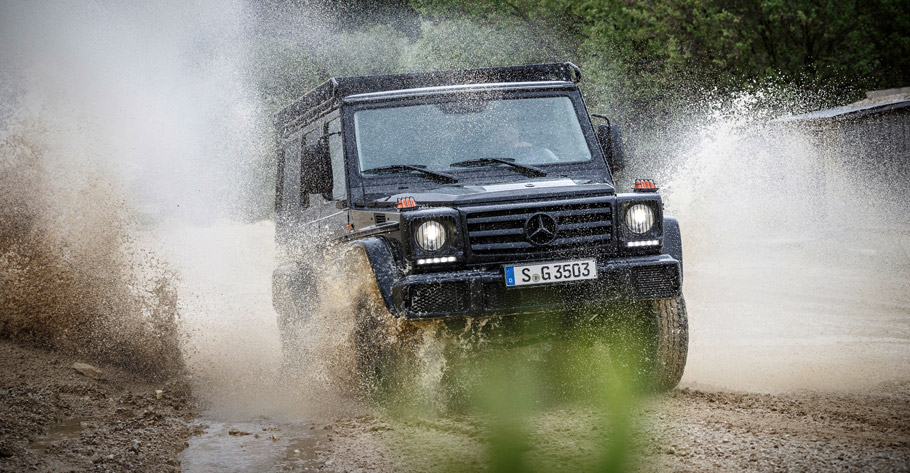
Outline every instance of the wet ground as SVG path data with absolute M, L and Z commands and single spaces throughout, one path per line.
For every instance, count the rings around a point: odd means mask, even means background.
M 191 438 L 185 452 L 182 456 L 181 469 L 188 472 L 197 471 L 273 471 L 277 470 L 300 471 L 319 471 L 324 469 L 326 463 L 319 458 L 318 449 L 321 440 L 325 438 L 321 426 L 304 422 L 292 423 L 269 422 L 266 418 L 256 422 L 212 422 L 206 426 L 204 432 Z
M 690 248 L 685 285 L 690 317 L 691 346 L 687 370 L 678 391 L 644 400 L 634 415 L 642 469 L 677 470 L 906 471 L 910 462 L 910 262 L 910 241 L 895 229 L 891 246 L 865 240 L 847 250 L 839 239 L 750 240 L 731 248 Z M 230 387 L 214 395 L 206 434 L 193 438 L 181 457 L 186 471 L 220 471 L 318 469 L 333 471 L 425 471 L 429 469 L 474 470 L 488 464 L 488 420 L 470 416 L 432 416 L 418 419 L 389 416 L 287 392 L 285 384 L 267 382 L 279 373 L 268 370 L 280 359 L 277 352 L 264 353 L 262 348 L 236 347 L 237 352 L 256 350 L 256 356 L 244 356 L 239 373 L 226 368 L 212 383 Z M 533 451 L 542 470 L 566 467 L 595 468 L 605 436 L 596 430 L 596 411 L 558 407 L 535 413 Z M 269 227 L 246 228 L 217 250 L 206 237 L 207 248 L 230 255 L 239 270 L 200 274 L 197 282 L 228 292 L 246 291 L 247 301 L 260 301 L 249 312 L 226 301 L 211 313 L 219 314 L 218 324 L 228 326 L 266 308 L 265 287 L 242 284 L 251 277 L 235 278 L 240 269 L 262 272 L 256 284 L 267 279 L 271 260 L 253 260 L 264 249 Z M 272 320 L 266 318 L 243 337 L 254 346 L 276 346 L 277 328 Z M 225 436 L 231 427 L 261 433 L 259 438 Z M 253 386 L 241 375 L 253 371 L 265 385 Z M 280 441 L 270 440 L 261 429 L 281 429 Z M 185 257 L 198 252 L 190 238 L 174 246 L 194 248 Z M 216 463 L 212 460 L 239 457 L 243 460 Z
M 177 381 L 150 383 L 110 366 L 98 366 L 104 376 L 99 380 L 79 373 L 71 367 L 79 358 L 22 346 L 6 341 L 0 341 L 0 436 L 0 471 L 179 471 L 180 451 L 196 427 L 197 411 L 185 382 Z
M 595 469 L 609 463 L 610 443 L 618 438 L 629 440 L 625 468 L 649 471 L 910 471 L 910 256 L 908 239 L 896 229 L 885 246 L 861 237 L 849 250 L 837 239 L 749 240 L 738 248 L 688 247 L 685 288 L 689 308 L 691 341 L 687 370 L 679 389 L 667 394 L 645 397 L 628 405 L 628 436 L 617 435 L 616 415 L 583 405 L 548 405 L 532 411 L 519 430 L 519 460 L 539 471 Z M 170 229 L 159 244 L 171 248 L 173 261 L 180 262 L 182 310 L 189 385 L 200 408 L 193 407 L 178 386 L 155 386 L 114 370 L 109 381 L 92 380 L 71 370 L 71 358 L 6 343 L 0 345 L 3 358 L 0 471 L 128 470 L 212 472 L 217 471 L 478 471 L 496 461 L 497 422 L 488 416 L 462 413 L 407 416 L 368 408 L 314 380 L 292 380 L 282 370 L 275 315 L 270 306 L 269 277 L 274 264 L 271 223 L 248 225 L 221 223 L 205 228 Z M 155 389 L 164 390 L 164 400 L 156 400 Z

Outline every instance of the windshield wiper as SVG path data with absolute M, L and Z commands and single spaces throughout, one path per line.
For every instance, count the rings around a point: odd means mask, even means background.
M 429 170 L 422 166 L 418 165 L 396 164 L 398 165 L 392 165 L 373 168 L 361 171 L 364 174 L 389 174 L 411 172 L 417 172 L 423 177 L 439 183 L 448 184 L 456 183 L 459 181 L 453 175 L 441 172 Z
M 497 164 L 502 164 L 510 166 L 514 168 L 527 177 L 543 177 L 547 175 L 547 173 L 539 168 L 514 162 L 514 159 L 510 158 L 498 158 L 489 157 L 477 159 L 461 161 L 450 164 L 451 167 L 479 167 Z

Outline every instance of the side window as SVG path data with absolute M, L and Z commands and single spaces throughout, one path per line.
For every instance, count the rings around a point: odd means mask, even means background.
M 300 152 L 303 153 L 303 147 L 307 145 L 315 145 L 321 135 L 321 134 L 317 126 L 317 129 L 309 131 L 305 136 L 300 145 Z M 301 185 L 298 189 L 300 196 L 301 203 L 300 208 L 303 209 L 309 207 L 309 195 L 303 192 L 304 191 Z M 296 176 L 299 184 L 300 182 L 301 184 L 304 177 L 304 172 L 310 171 L 298 168 Z
M 333 182 L 332 196 L 333 200 L 344 200 L 346 197 L 346 182 L 344 156 L 342 143 L 340 118 L 336 118 L 328 123 L 329 143 L 329 151 L 331 159 Z
M 300 203 L 300 182 L 297 177 L 301 171 L 300 167 L 301 159 L 301 135 L 297 134 L 283 143 L 284 166 L 282 174 L 282 197 L 280 200 L 281 210 L 285 211 L 296 209 Z

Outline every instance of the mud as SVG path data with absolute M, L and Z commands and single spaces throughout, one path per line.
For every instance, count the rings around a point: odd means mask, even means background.
M 23 346 L 7 341 L 0 341 L 0 455 L 0 471 L 179 471 L 179 453 L 197 427 L 194 422 L 197 414 L 186 382 L 178 379 L 154 384 L 112 366 L 96 365 L 104 372 L 104 379 L 96 380 L 76 372 L 72 366 L 79 358 Z
M 799 392 L 775 395 L 738 392 L 703 391 L 686 388 L 648 400 L 633 416 L 640 429 L 635 442 L 638 454 L 629 466 L 633 471 L 907 471 L 910 460 L 910 383 L 891 383 L 873 387 L 874 394 L 818 392 Z M 329 426 L 335 434 L 334 442 L 326 443 L 321 458 L 336 471 L 428 471 L 442 466 L 453 471 L 482 471 L 489 460 L 487 425 L 479 418 L 460 418 L 423 422 L 391 423 L 375 418 L 341 420 Z M 570 467 L 577 470 L 595 470 L 604 438 L 593 425 L 598 413 L 584 410 L 553 410 L 534 417 L 533 449 L 524 453 L 542 471 L 558 471 Z
M 488 418 L 464 415 L 426 418 L 373 415 L 341 416 L 335 420 L 310 422 L 294 415 L 282 420 L 265 417 L 226 420 L 208 411 L 200 420 L 183 382 L 151 384 L 104 365 L 105 381 L 92 380 L 71 369 L 73 358 L 0 341 L 2 410 L 0 414 L 0 471 L 380 471 L 481 471 L 488 465 L 490 422 Z M 769 394 L 684 388 L 646 400 L 632 414 L 638 432 L 633 449 L 637 453 L 631 471 L 908 471 L 910 452 L 910 382 L 889 382 L 850 392 L 809 391 Z M 557 407 L 537 414 L 532 420 L 534 449 L 525 453 L 541 472 L 567 468 L 590 469 L 596 466 L 605 436 L 598 429 L 598 411 Z M 163 391 L 161 400 L 155 398 L 156 389 Z
M 667 413 L 659 417 L 651 430 L 656 440 L 651 446 L 650 453 L 656 457 L 662 469 L 676 471 L 907 471 L 910 465 L 910 382 L 871 385 L 866 393 L 813 392 L 805 391 L 778 395 L 732 392 L 707 392 L 685 389 L 674 393 L 661 402 Z

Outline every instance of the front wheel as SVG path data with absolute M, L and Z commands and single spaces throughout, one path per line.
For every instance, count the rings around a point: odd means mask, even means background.
M 362 298 L 357 304 L 354 338 L 359 391 L 365 400 L 378 403 L 386 407 L 403 407 L 417 402 L 429 406 L 437 403 L 440 385 L 446 369 L 445 349 L 446 345 L 445 332 L 440 321 L 414 321 L 395 319 L 377 296 L 370 298 Z
M 685 301 L 682 295 L 674 298 L 660 299 L 652 301 L 651 310 L 656 325 L 655 356 L 650 372 L 650 383 L 653 389 L 660 391 L 666 391 L 674 388 L 679 382 L 683 374 L 686 364 L 688 348 L 688 321 Z

